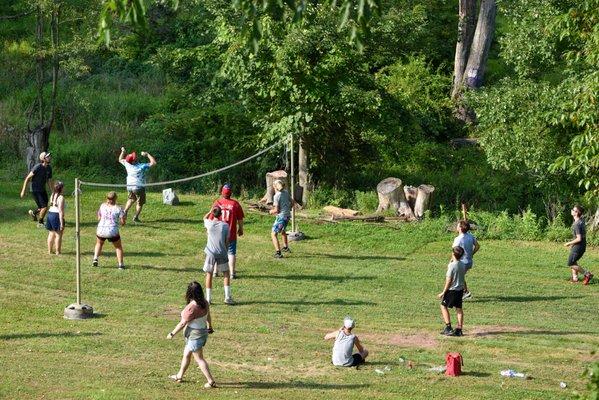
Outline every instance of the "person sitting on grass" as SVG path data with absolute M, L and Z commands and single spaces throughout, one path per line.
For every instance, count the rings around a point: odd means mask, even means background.
M 48 254 L 52 254 L 52 250 L 53 246 L 56 255 L 60 255 L 65 222 L 64 214 L 65 202 L 63 194 L 64 186 L 63 182 L 59 181 L 54 184 L 53 192 L 50 199 L 50 206 L 47 214 L 46 227 L 48 231 L 47 245 L 48 249 Z
M 205 280 L 206 290 L 206 298 L 209 304 L 212 298 L 211 294 L 214 269 L 223 273 L 224 281 L 225 304 L 230 305 L 234 304 L 231 293 L 229 263 L 227 250 L 228 248 L 229 226 L 226 222 L 220 220 L 222 209 L 216 205 L 203 217 L 204 225 L 207 231 L 207 243 L 204 252 L 206 256 L 203 270 L 206 274 Z
M 464 265 L 466 274 L 473 266 L 473 255 L 481 248 L 477 240 L 470 232 L 470 223 L 466 220 L 458 221 L 457 228 L 456 228 L 458 235 L 453 242 L 453 247 L 461 247 L 465 252 L 460 260 Z M 466 281 L 464 281 L 464 291 L 463 298 L 467 299 L 471 297 L 471 293 L 468 289 Z
M 167 339 L 172 339 L 178 332 L 184 328 L 185 345 L 182 359 L 180 369 L 177 374 L 168 377 L 177 383 L 181 382 L 186 371 L 190 363 L 191 356 L 193 356 L 202 372 L 208 381 L 203 387 L 209 389 L 217 386 L 210 372 L 208 364 L 204 358 L 203 353 L 203 349 L 207 341 L 208 335 L 214 332 L 212 326 L 212 322 L 208 303 L 204 297 L 203 291 L 201 286 L 198 282 L 194 281 L 188 284 L 185 298 L 187 306 L 181 311 L 181 319 L 174 329 L 167 335 Z
M 334 366 L 349 367 L 353 367 L 364 363 L 369 353 L 367 349 L 362 344 L 356 335 L 351 332 L 355 326 L 355 322 L 349 317 L 344 317 L 343 326 L 338 330 L 326 334 L 324 338 L 326 340 L 335 339 L 332 354 L 332 362 Z M 354 345 L 359 352 L 352 354 Z
M 464 249 L 458 246 L 452 248 L 452 256 L 451 261 L 448 265 L 446 275 L 445 284 L 442 292 L 438 294 L 438 298 L 442 299 L 441 304 L 441 311 L 445 326 L 441 334 L 451 336 L 462 336 L 463 322 L 464 318 L 462 306 L 463 295 L 465 283 L 465 266 L 460 260 L 464 254 Z M 449 308 L 456 308 L 458 324 L 455 330 L 452 329 Z
M 94 251 L 94 256 L 92 264 L 94 267 L 98 267 L 98 259 L 102 252 L 103 243 L 107 240 L 114 245 L 119 269 L 125 269 L 123 258 L 124 258 L 121 238 L 119 232 L 119 225 L 125 225 L 126 221 L 126 217 L 124 212 L 121 207 L 116 204 L 117 196 L 116 192 L 112 191 L 106 195 L 106 202 L 101 205 L 97 213 L 98 223 L 96 234 L 97 239 Z
M 272 215 L 277 215 L 272 227 L 271 238 L 276 251 L 274 257 L 279 258 L 283 258 L 281 251 L 280 244 L 278 238 L 278 234 L 281 233 L 284 243 L 283 252 L 290 252 L 288 244 L 288 237 L 286 232 L 286 228 L 291 217 L 291 209 L 293 205 L 293 201 L 288 191 L 284 189 L 285 186 L 283 180 L 274 180 L 273 185 L 276 192 L 273 198 L 273 208 L 268 212 Z
M 586 250 L 586 231 L 585 222 L 582 216 L 584 212 L 582 206 L 576 205 L 571 209 L 571 214 L 574 219 L 572 226 L 573 240 L 566 243 L 564 245 L 571 248 L 568 260 L 568 266 L 570 267 L 572 274 L 571 282 L 576 283 L 578 282 L 578 274 L 581 273 L 584 275 L 583 284 L 587 286 L 593 277 L 593 274 L 589 271 L 585 270 L 577 263 L 584 254 Z

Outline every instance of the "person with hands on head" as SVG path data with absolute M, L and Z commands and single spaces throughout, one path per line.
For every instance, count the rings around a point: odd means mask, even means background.
M 188 285 L 185 297 L 187 305 L 181 312 L 181 320 L 172 331 L 168 333 L 167 339 L 172 339 L 180 330 L 184 329 L 185 345 L 179 372 L 168 377 L 175 382 L 181 382 L 193 356 L 202 372 L 208 381 L 203 388 L 212 388 L 216 387 L 216 383 L 210 372 L 208 364 L 204 358 L 203 349 L 207 341 L 208 335 L 214 332 L 208 303 L 204 297 L 201 285 L 195 280 Z
M 121 147 L 121 152 L 119 156 L 119 161 L 125 168 L 127 172 L 127 181 L 128 199 L 124 211 L 126 215 L 133 203 L 136 203 L 136 212 L 132 222 L 141 222 L 139 218 L 141 212 L 144 204 L 146 203 L 146 192 L 145 188 L 146 178 L 146 173 L 148 169 L 156 165 L 156 160 L 152 155 L 144 151 L 141 152 L 141 156 L 147 157 L 149 159 L 149 163 L 142 163 L 138 162 L 136 151 L 126 155 L 125 147 Z
M 365 360 L 369 353 L 367 349 L 362 344 L 357 336 L 352 333 L 355 323 L 349 316 L 344 318 L 343 326 L 338 330 L 326 334 L 324 338 L 326 340 L 335 339 L 332 355 L 332 365 L 344 367 L 352 367 L 357 366 L 365 362 Z M 354 345 L 359 352 L 352 354 Z
M 25 178 L 20 194 L 20 198 L 23 198 L 28 184 L 31 180 L 31 192 L 37 206 L 36 210 L 29 210 L 28 212 L 34 221 L 38 222 L 38 227 L 44 227 L 44 218 L 47 212 L 48 200 L 48 194 L 46 190 L 46 185 L 51 193 L 53 192 L 52 175 L 52 168 L 50 164 L 51 160 L 51 156 L 49 152 L 42 152 L 39 156 L 40 163 L 36 164 Z

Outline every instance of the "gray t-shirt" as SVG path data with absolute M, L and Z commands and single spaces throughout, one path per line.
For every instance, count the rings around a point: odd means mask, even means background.
M 355 339 L 355 334 L 346 335 L 344 331 L 341 329 L 338 334 L 335 341 L 333 348 L 332 357 L 332 363 L 336 366 L 350 366 L 353 362 L 352 352 L 353 350 Z
M 576 244 L 578 246 L 586 246 L 586 229 L 584 220 L 581 217 L 578 221 L 574 221 L 572 228 L 573 238 L 575 239 L 577 235 L 581 235 L 581 242 Z
M 212 255 L 216 258 L 227 258 L 227 254 L 226 239 L 229 233 L 229 228 L 226 222 L 215 219 L 204 219 L 204 225 L 207 230 L 207 243 L 204 252 Z
M 453 247 L 458 246 L 464 248 L 464 253 L 460 260 L 460 261 L 466 265 L 470 265 L 473 261 L 473 255 L 476 239 L 469 231 L 465 233 L 461 233 L 454 239 L 453 243 Z
M 446 276 L 451 278 L 451 282 L 450 286 L 448 290 L 458 291 L 464 289 L 465 277 L 465 268 L 464 264 L 460 261 L 451 261 L 448 265 Z
M 276 208 L 278 206 L 279 211 L 278 216 L 287 217 L 291 216 L 291 206 L 292 204 L 290 195 L 287 190 L 283 190 L 279 192 L 276 192 L 273 198 L 273 204 Z

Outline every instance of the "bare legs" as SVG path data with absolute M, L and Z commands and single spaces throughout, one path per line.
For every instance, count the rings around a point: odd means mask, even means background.
M 63 232 L 61 231 L 49 231 L 47 240 L 48 254 L 52 254 L 52 253 L 53 248 L 56 255 L 60 255 L 61 253 L 62 236 Z
M 272 230 L 271 234 L 272 242 L 277 252 L 280 252 L 280 244 L 278 238 L 278 234 Z M 283 239 L 284 245 L 284 247 L 288 247 L 288 236 L 285 230 L 281 231 L 281 235 Z
M 143 206 L 134 200 L 130 199 L 128 199 L 124 209 L 125 214 L 127 214 L 128 211 L 131 207 L 134 202 L 136 203 L 136 212 L 134 218 L 134 220 L 138 219 L 141 212 Z
M 124 265 L 124 254 L 122 246 L 122 241 L 120 240 L 113 242 L 115 248 L 118 265 L 120 266 Z M 94 252 L 94 260 L 98 259 L 102 252 L 104 241 L 98 238 L 97 238 L 95 247 Z
M 451 325 L 451 320 L 448 308 L 442 305 L 441 306 L 441 311 L 444 322 L 447 325 Z M 463 309 L 461 308 L 456 308 L 457 319 L 458 323 L 457 328 L 462 330 L 464 318 Z
M 192 352 L 185 348 L 184 350 L 179 372 L 176 374 L 175 378 L 182 379 L 190 363 L 191 358 L 192 354 L 196 362 L 207 380 L 209 384 L 214 384 L 214 380 L 210 372 L 208 364 L 203 356 L 203 349 L 200 348 L 197 352 Z
M 230 254 L 228 255 L 229 267 L 229 271 L 231 276 L 234 276 L 236 271 L 235 269 L 236 267 L 236 255 L 232 254 Z

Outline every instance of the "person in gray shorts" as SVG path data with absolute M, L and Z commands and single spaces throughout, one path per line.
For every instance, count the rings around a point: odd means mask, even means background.
M 205 280 L 206 294 L 206 300 L 210 303 L 211 297 L 213 274 L 215 267 L 218 272 L 223 272 L 224 280 L 225 304 L 231 305 L 234 304 L 231 294 L 230 277 L 227 251 L 228 247 L 229 227 L 226 222 L 219 220 L 222 210 L 219 206 L 214 206 L 211 211 L 204 216 L 204 225 L 207 230 L 207 243 L 204 250 L 206 256 L 203 270 L 206 274 Z
M 365 362 L 365 360 L 369 353 L 367 349 L 363 346 L 357 336 L 352 333 L 355 323 L 350 317 L 345 317 L 343 325 L 340 329 L 326 334 L 324 338 L 326 340 L 335 339 L 332 354 L 332 362 L 334 366 L 349 367 L 357 366 Z M 352 354 L 354 345 L 359 352 Z

